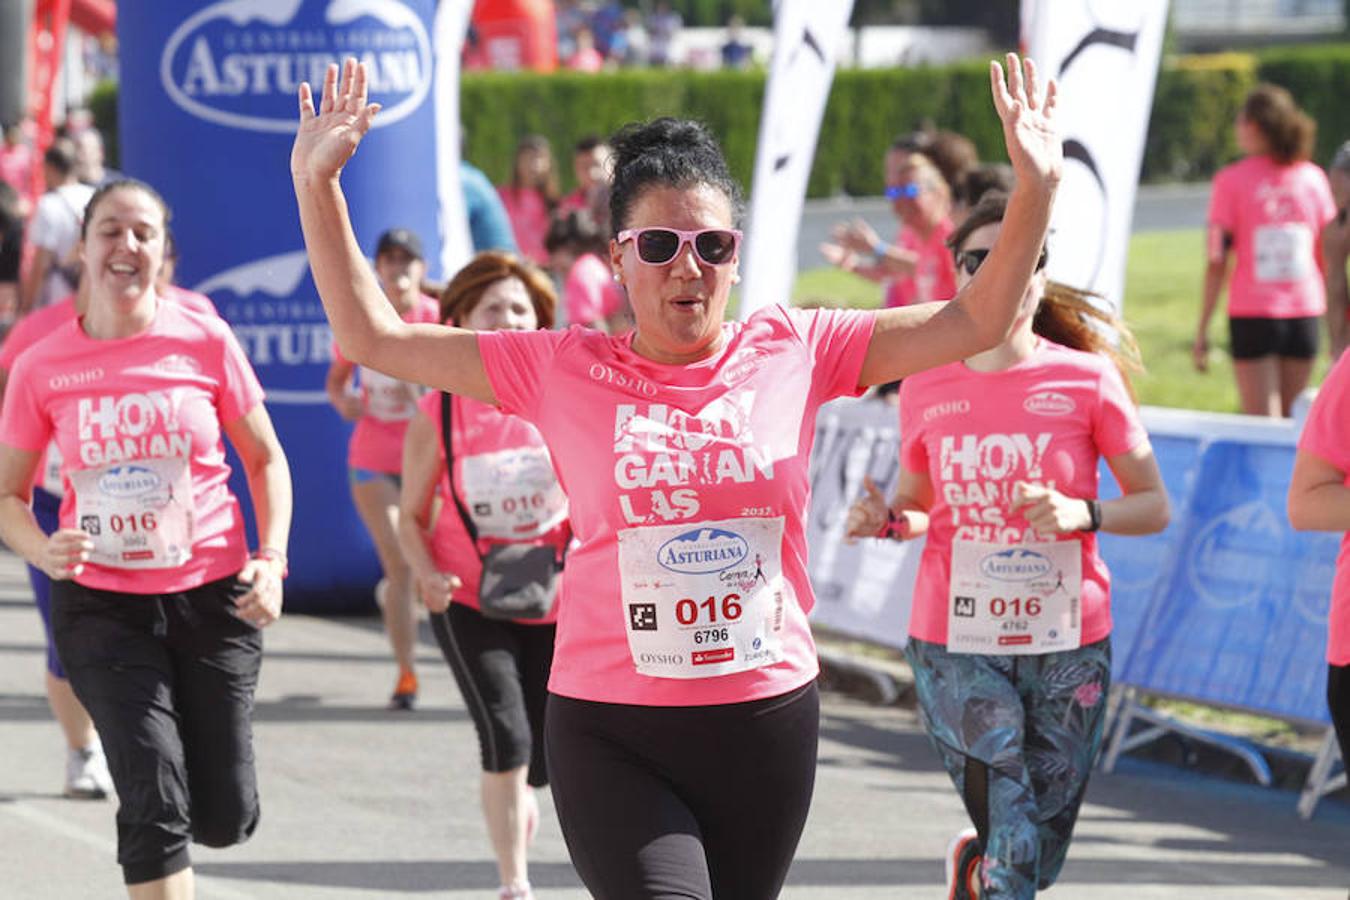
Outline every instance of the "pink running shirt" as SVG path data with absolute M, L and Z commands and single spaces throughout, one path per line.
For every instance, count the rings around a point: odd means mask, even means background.
M 189 559 L 160 568 L 122 568 L 90 562 L 77 582 L 88 587 L 134 594 L 170 593 L 189 589 L 239 571 L 249 556 L 239 504 L 229 490 L 222 425 L 240 419 L 263 401 L 263 391 L 235 337 L 222 319 L 195 314 L 174 304 L 161 302 L 150 327 L 139 335 L 117 340 L 94 340 L 85 334 L 78 320 L 68 321 L 19 357 L 12 371 L 0 420 L 0 441 L 22 450 L 38 452 L 54 437 L 61 452 L 64 494 L 60 512 L 61 527 L 127 533 L 134 526 L 113 524 L 111 515 L 77 518 L 77 505 L 93 498 L 78 499 L 73 485 L 101 471 L 99 494 L 133 501 L 144 494 L 143 485 L 161 486 L 169 466 L 186 467 L 192 525 Z M 119 520 L 137 519 L 134 528 L 152 531 L 157 527 L 138 511 Z M 167 511 L 186 499 L 170 492 L 167 505 L 158 509 L 162 521 L 170 521 Z
M 806 569 L 805 517 L 809 498 L 808 466 L 818 406 L 832 398 L 858 393 L 858 377 L 873 332 L 873 314 L 841 310 L 788 310 L 775 305 L 723 327 L 723 346 L 713 357 L 685 366 L 661 365 L 633 352 L 631 334 L 619 337 L 574 327 L 562 332 L 488 332 L 477 335 L 481 356 L 501 408 L 536 425 L 547 443 L 570 504 L 571 525 L 579 542 L 567 559 L 550 691 L 577 699 L 651 706 L 706 705 L 740 702 L 782 694 L 811 680 L 819 669 L 806 616 L 815 602 Z M 686 630 L 679 648 L 648 649 L 678 625 Z
M 515 541 L 553 544 L 561 553 L 571 536 L 565 523 L 567 502 L 554 473 L 542 438 L 532 424 L 469 398 L 455 396 L 452 416 L 457 496 L 474 518 L 482 542 L 501 541 L 507 531 L 515 532 Z M 439 570 L 457 575 L 463 586 L 453 594 L 452 601 L 479 610 L 478 592 L 482 568 L 480 555 L 471 545 L 460 514 L 452 498 L 445 473 L 440 392 L 429 392 L 418 402 L 418 410 L 435 424 L 437 455 L 442 472 L 437 488 L 443 502 L 431 533 L 431 554 Z M 551 624 L 557 620 L 557 604 L 545 619 L 521 620 L 523 624 Z M 500 488 L 509 481 L 514 483 L 511 492 Z M 466 467 L 474 477 L 465 482 Z
M 927 474 L 933 484 L 933 504 L 912 605 L 910 636 L 945 646 L 953 538 L 1005 545 L 1034 540 L 1080 540 L 1082 544 L 1082 645 L 1099 641 L 1110 633 L 1109 574 L 1098 553 L 1095 533 L 1041 537 L 1030 533 L 1022 516 L 1009 510 L 1016 481 L 1048 485 L 1073 498 L 1098 497 L 1098 458 L 1122 455 L 1149 440 L 1116 366 L 1102 355 L 1073 350 L 1041 339 L 1033 356 L 1004 371 L 976 372 L 960 361 L 905 378 L 900 391 L 901 465 L 908 471 Z
M 348 465 L 353 468 L 396 475 L 401 471 L 403 439 L 409 422 L 415 413 L 421 390 L 418 386 L 402 382 L 363 367 L 358 367 L 357 377 L 364 404 L 364 413 L 356 422 L 349 442 Z M 416 305 L 401 317 L 408 323 L 436 323 L 440 321 L 438 301 L 423 294 Z M 335 361 L 347 362 L 334 342 L 333 350 Z
M 1325 288 L 1317 259 L 1321 228 L 1337 214 L 1325 172 L 1308 161 L 1281 166 L 1268 156 L 1252 156 L 1225 167 L 1215 176 L 1208 218 L 1211 229 L 1211 241 L 1218 240 L 1215 231 L 1230 235 L 1236 260 L 1229 287 L 1228 311 L 1229 317 L 1297 318 L 1323 315 L 1325 311 Z
M 897 244 L 904 249 L 917 254 L 916 269 L 910 276 L 891 280 L 886 291 L 885 306 L 891 308 L 929 302 L 950 300 L 957 292 L 955 266 L 951 250 L 945 243 L 955 228 L 950 219 L 945 219 L 936 226 L 927 239 L 923 239 L 912 229 L 902 228 L 896 239 Z
M 596 254 L 588 253 L 577 258 L 568 273 L 564 286 L 564 299 L 566 310 L 567 324 L 594 327 L 608 317 L 620 311 L 625 303 L 625 297 L 621 288 L 614 280 L 611 265 Z
M 1345 483 L 1350 486 L 1350 441 L 1347 434 L 1350 424 L 1350 354 L 1342 354 L 1325 379 L 1313 403 L 1298 443 L 1298 448 L 1319 457 L 1338 469 L 1345 475 Z M 1330 608 L 1327 660 L 1330 664 L 1340 666 L 1350 665 L 1350 531 L 1342 539 L 1337 561 Z

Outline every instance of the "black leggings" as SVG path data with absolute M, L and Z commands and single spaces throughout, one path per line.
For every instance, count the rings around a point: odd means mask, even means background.
M 1337 736 L 1346 770 L 1350 772 L 1350 665 L 1343 666 L 1329 665 L 1327 695 L 1332 720 Z
M 67 580 L 52 583 L 52 621 L 55 643 L 75 694 L 88 711 L 103 742 L 120 803 L 117 813 L 118 857 L 127 885 L 162 879 L 189 866 L 189 840 L 218 848 L 242 841 L 253 833 L 260 817 L 250 722 L 262 655 L 261 632 L 235 615 L 235 600 L 250 589 L 231 576 L 185 592 L 159 595 L 135 595 L 88 588 Z
M 538 788 L 549 783 L 542 745 L 544 718 L 556 627 L 550 624 L 533 625 L 486 618 L 476 609 L 454 602 L 445 613 L 430 617 L 434 632 L 474 722 L 479 740 L 482 771 L 496 773 L 506 772 L 528 764 L 527 783 Z
M 806 820 L 814 783 L 819 725 L 819 695 L 814 681 L 784 695 L 751 702 L 703 707 L 648 707 L 591 702 L 550 695 L 546 728 L 546 746 L 556 809 L 574 866 L 595 900 L 773 900 L 781 889 Z

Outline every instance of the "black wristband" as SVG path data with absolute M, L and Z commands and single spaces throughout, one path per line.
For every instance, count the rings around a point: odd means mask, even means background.
M 1101 528 L 1102 522 L 1102 510 L 1100 501 L 1096 499 L 1085 499 L 1084 501 L 1087 505 L 1090 521 L 1088 526 L 1082 530 L 1088 532 L 1096 532 Z

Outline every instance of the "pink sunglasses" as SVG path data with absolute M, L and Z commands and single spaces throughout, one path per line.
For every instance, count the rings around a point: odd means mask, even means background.
M 742 238 L 742 232 L 734 229 L 706 229 L 689 231 L 660 227 L 637 228 L 618 232 L 617 240 L 620 244 L 633 238 L 638 258 L 641 262 L 651 265 L 665 265 L 677 258 L 686 244 L 692 244 L 697 258 L 706 265 L 715 266 L 725 265 L 733 260 Z

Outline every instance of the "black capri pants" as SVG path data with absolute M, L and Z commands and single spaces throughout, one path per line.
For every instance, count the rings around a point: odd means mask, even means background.
M 546 729 L 546 744 L 555 805 L 573 864 L 595 900 L 770 900 L 780 893 L 806 820 L 814 784 L 819 726 L 819 695 L 814 681 L 784 695 L 745 703 L 696 707 L 649 707 L 592 702 L 550 695 Z
M 1347 770 L 1350 771 L 1350 665 L 1343 666 L 1329 665 L 1327 693 L 1328 704 L 1333 724 L 1341 750 L 1342 758 Z
M 97 590 L 69 581 L 52 582 L 54 640 L 75 694 L 89 713 L 102 740 L 120 803 L 117 813 L 118 857 L 127 885 L 158 880 L 189 867 L 189 841 L 220 848 L 246 840 L 256 829 L 260 814 L 250 722 L 262 655 L 261 631 L 234 615 L 235 601 L 250 589 L 231 575 L 182 593 L 143 595 Z
M 489 618 L 465 604 L 452 603 L 445 613 L 431 616 L 433 631 L 462 694 L 479 738 L 482 771 L 500 774 L 528 764 L 527 782 L 537 788 L 549 783 L 543 748 L 544 718 L 556 627 L 552 624 L 526 624 Z

